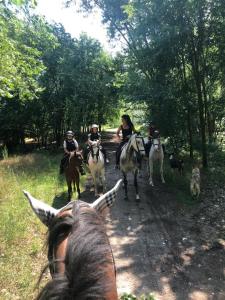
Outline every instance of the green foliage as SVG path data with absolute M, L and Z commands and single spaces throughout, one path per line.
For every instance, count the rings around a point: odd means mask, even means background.
M 2 149 L 2 158 L 4 159 L 8 159 L 8 150 L 5 144 Z
M 25 198 L 22 192 L 23 188 L 28 191 L 37 198 L 44 199 L 45 202 L 58 208 L 64 206 L 67 202 L 67 188 L 66 181 L 58 177 L 59 165 L 61 154 L 52 155 L 39 151 L 38 153 L 16 156 L 0 161 L 0 207 L 1 211 L 0 226 L 0 242 L 1 246 L 0 259 L 0 266 L 1 270 L 0 275 L 0 299 L 34 299 L 39 289 L 35 289 L 40 274 L 47 262 L 47 256 L 44 244 L 47 229 L 34 214 L 30 207 L 29 203 Z M 81 189 L 85 179 L 82 175 Z M 48 276 L 45 281 L 49 280 Z M 74 197 L 76 200 L 76 193 Z
M 152 294 L 146 295 L 148 296 L 144 295 L 143 295 L 138 298 L 134 295 L 132 294 L 128 294 L 126 293 L 122 295 L 120 299 L 123 300 L 155 300 L 154 296 Z
M 0 35 L 1 46 L 0 51 L 1 60 L 0 65 L 0 137 L 10 152 L 15 151 L 18 145 L 24 150 L 26 137 L 34 138 L 40 146 L 44 146 L 53 141 L 60 145 L 65 131 L 70 128 L 76 132 L 87 131 L 91 123 L 98 123 L 100 126 L 113 121 L 116 114 L 118 102 L 118 88 L 114 85 L 115 71 L 113 59 L 104 52 L 99 42 L 82 34 L 79 39 L 73 39 L 60 24 L 49 25 L 45 20 L 37 16 L 29 16 L 23 19 L 16 16 L 9 5 L 0 4 L 0 22 L 1 26 Z M 26 0 L 20 4 L 28 4 Z

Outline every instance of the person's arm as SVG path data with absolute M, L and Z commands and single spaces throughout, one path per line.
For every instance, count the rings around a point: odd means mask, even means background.
M 74 141 L 74 142 L 76 150 L 74 151 L 79 150 L 79 145 L 77 141 L 76 140 L 75 138 Z
M 137 131 L 134 126 L 133 124 L 132 129 L 133 133 L 137 133 Z
M 91 138 L 91 134 L 88 134 L 88 145 L 91 146 L 92 144 Z
M 66 141 L 64 141 L 63 145 L 64 151 L 66 154 L 70 154 L 71 153 L 67 150 Z
M 120 136 L 120 132 L 122 128 L 121 127 L 120 125 L 119 128 L 117 130 L 116 134 L 119 139 Z

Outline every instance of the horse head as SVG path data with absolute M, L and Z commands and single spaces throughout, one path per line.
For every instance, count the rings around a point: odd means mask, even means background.
M 32 209 L 38 217 L 49 229 L 48 244 L 48 258 L 52 279 L 39 294 L 38 299 L 87 299 L 94 289 L 97 299 L 104 299 L 109 300 L 114 299 L 118 299 L 116 287 L 115 268 L 113 256 L 109 241 L 104 228 L 104 223 L 102 217 L 102 212 L 108 207 L 112 207 L 122 180 L 119 180 L 115 186 L 109 191 L 91 204 L 81 201 L 72 201 L 64 207 L 60 209 L 56 209 L 36 199 L 28 192 L 24 191 L 25 195 L 28 199 Z
M 94 162 L 98 162 L 99 154 L 99 149 L 100 151 L 99 147 L 99 143 L 97 141 L 93 141 L 90 148 L 91 150 L 90 149 L 91 155 L 92 157 Z
M 155 151 L 159 152 L 161 148 L 161 145 L 160 138 L 154 138 L 152 142 L 152 146 L 154 150 Z
M 145 151 L 144 138 L 138 133 L 136 133 L 132 135 L 130 139 L 131 143 L 131 145 L 135 151 L 139 153 L 143 156 L 145 155 Z
M 74 200 L 70 202 L 65 206 L 60 209 L 56 209 L 47 204 L 42 201 L 35 198 L 28 192 L 24 190 L 23 192 L 29 201 L 31 207 L 37 216 L 41 221 L 44 224 L 48 227 L 51 223 L 51 222 L 59 213 L 68 209 L 75 200 Z M 117 193 L 122 182 L 121 178 L 112 189 L 100 197 L 91 204 L 90 203 L 90 207 L 94 208 L 97 212 L 101 213 L 106 207 L 111 207 L 115 201 Z

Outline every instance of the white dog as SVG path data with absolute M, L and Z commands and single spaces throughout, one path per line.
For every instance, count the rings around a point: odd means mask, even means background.
M 196 167 L 192 169 L 192 175 L 190 183 L 190 188 L 191 194 L 193 197 L 197 197 L 198 198 L 200 194 L 200 171 L 198 167 Z

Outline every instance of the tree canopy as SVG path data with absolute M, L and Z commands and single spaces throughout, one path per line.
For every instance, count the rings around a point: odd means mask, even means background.
M 115 70 L 112 57 L 105 52 L 98 41 L 83 34 L 78 40 L 71 37 L 60 24 L 49 24 L 42 18 L 30 15 L 26 18 L 18 18 L 8 5 L 0 4 L 0 22 L 1 26 L 0 35 L 1 44 L 0 53 L 1 58 L 0 67 L 0 124 L 1 128 L 0 137 L 9 148 L 19 144 L 24 144 L 25 137 L 32 137 L 44 144 L 50 141 L 56 141 L 59 146 L 63 133 L 70 128 L 76 132 L 85 131 L 92 122 L 97 122 L 100 126 L 112 118 L 117 107 L 117 89 L 114 85 Z
M 225 4 L 223 0 L 131 0 L 81 0 L 81 7 L 86 13 L 97 7 L 101 10 L 104 22 L 108 28 L 109 37 L 125 40 L 127 47 L 114 58 L 105 52 L 98 41 L 83 34 L 77 39 L 72 38 L 60 24 L 48 24 L 44 19 L 29 14 L 26 18 L 19 18 L 11 8 L 12 4 L 25 5 L 28 10 L 37 1 L 21 0 L 11 0 L 0 3 L 0 53 L 1 57 L 0 68 L 0 122 L 1 128 L 0 137 L 9 147 L 11 142 L 24 143 L 25 136 L 31 136 L 44 143 L 55 139 L 58 145 L 65 130 L 71 128 L 78 132 L 85 131 L 92 122 L 97 122 L 101 125 L 110 121 L 118 112 L 120 98 L 127 102 L 127 106 L 142 108 L 145 120 L 155 120 L 163 136 L 169 138 L 175 149 L 187 148 L 192 158 L 195 149 L 201 152 L 203 165 L 207 166 L 207 146 L 215 142 L 224 130 L 225 100 L 224 82 L 225 78 Z M 71 1 L 65 2 L 69 6 Z
M 166 0 L 162 1 L 156 0 L 141 1 L 137 0 L 130 1 L 126 0 L 115 1 L 101 0 L 82 0 L 82 8 L 87 11 L 92 10 L 95 6 L 101 9 L 103 16 L 103 21 L 107 24 L 109 33 L 111 37 L 123 38 L 128 44 L 124 55 L 124 67 L 126 76 L 124 78 L 124 95 L 135 102 L 145 101 L 148 105 L 147 115 L 155 120 L 165 136 L 171 137 L 175 145 L 189 145 L 190 154 L 193 158 L 193 149 L 199 146 L 196 141 L 200 140 L 203 165 L 207 167 L 207 143 L 212 142 L 224 121 L 224 59 L 225 3 L 221 0 Z

